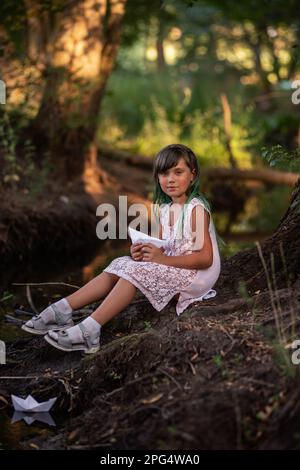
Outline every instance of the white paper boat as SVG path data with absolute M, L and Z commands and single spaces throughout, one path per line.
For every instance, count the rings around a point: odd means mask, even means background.
M 158 238 L 152 237 L 142 232 L 138 231 L 134 229 L 129 226 L 128 229 L 128 233 L 133 243 L 141 242 L 146 243 L 151 243 L 158 247 L 159 248 L 163 247 L 164 248 L 168 245 L 168 241 L 166 240 L 162 240 Z
M 32 413 L 25 412 L 15 411 L 11 420 L 11 424 L 12 424 L 23 419 L 26 423 L 28 425 L 30 425 L 37 421 L 47 424 L 50 426 L 56 426 L 55 422 L 51 416 L 49 412 L 40 412 Z
M 57 400 L 57 397 L 50 399 L 47 401 L 39 403 L 30 395 L 28 395 L 26 399 L 23 399 L 14 395 L 11 395 L 12 401 L 14 408 L 16 411 L 39 412 L 48 412 Z

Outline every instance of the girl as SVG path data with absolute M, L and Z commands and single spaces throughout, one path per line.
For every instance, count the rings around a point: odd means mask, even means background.
M 178 300 L 175 311 L 179 315 L 193 302 L 216 296 L 216 291 L 212 289 L 220 274 L 220 258 L 217 239 L 209 204 L 199 191 L 199 169 L 196 157 L 192 150 L 183 145 L 175 144 L 163 148 L 156 156 L 153 175 L 155 181 L 154 202 L 159 209 L 159 238 L 168 240 L 167 247 L 163 249 L 149 243 L 132 243 L 130 250 L 131 256 L 125 256 L 114 259 L 100 274 L 73 294 L 49 306 L 22 326 L 25 331 L 35 334 L 45 335 L 45 340 L 53 346 L 64 351 L 82 350 L 86 353 L 93 353 L 99 350 L 101 329 L 103 325 L 127 307 L 135 295 L 137 288 L 145 295 L 156 310 L 161 311 L 175 295 Z M 87 318 L 73 327 L 72 311 L 80 308 L 104 297 L 103 303 Z M 177 212 L 178 217 L 174 220 Z

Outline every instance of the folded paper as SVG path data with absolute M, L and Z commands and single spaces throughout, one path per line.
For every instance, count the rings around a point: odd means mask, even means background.
M 55 422 L 51 416 L 49 412 L 37 412 L 33 413 L 25 412 L 15 411 L 11 420 L 11 424 L 12 424 L 19 421 L 23 419 L 26 423 L 27 425 L 31 425 L 32 424 L 36 421 L 38 421 L 42 423 L 47 424 L 50 426 L 56 426 Z
M 39 403 L 30 395 L 28 395 L 26 399 L 23 399 L 14 395 L 11 395 L 12 401 L 14 408 L 17 411 L 26 412 L 48 412 L 52 407 L 58 398 L 56 397 L 48 400 L 44 402 Z
M 128 227 L 128 232 L 130 237 L 132 241 L 132 243 L 142 242 L 143 243 L 151 243 L 159 248 L 163 247 L 164 248 L 168 245 L 168 241 L 166 240 L 162 240 L 158 238 L 152 237 L 142 232 L 136 230 L 130 227 Z

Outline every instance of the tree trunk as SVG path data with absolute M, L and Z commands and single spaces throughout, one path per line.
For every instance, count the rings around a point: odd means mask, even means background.
M 56 19 L 56 26 L 52 29 L 44 53 L 45 62 L 44 67 L 45 84 L 43 96 L 38 113 L 31 127 L 34 141 L 38 147 L 49 149 L 51 156 L 51 160 L 58 172 L 70 178 L 75 178 L 82 175 L 89 179 L 92 175 L 96 180 L 99 175 L 99 170 L 97 166 L 97 151 L 95 141 L 99 112 L 107 81 L 114 67 L 121 34 L 121 25 L 125 9 L 126 0 L 77 0 L 60 12 Z
M 222 92 L 220 96 L 223 112 L 224 129 L 225 135 L 225 142 L 226 148 L 228 152 L 229 158 L 229 162 L 231 166 L 231 168 L 237 168 L 237 163 L 233 154 L 232 147 L 232 125 L 231 110 L 229 102 L 226 94 Z
M 223 181 L 228 180 L 251 180 L 260 182 L 269 185 L 284 185 L 292 187 L 296 184 L 300 175 L 299 173 L 285 172 L 268 168 L 239 169 L 237 168 L 212 167 L 208 168 L 203 168 L 201 171 L 202 177 L 211 180 L 219 180 Z M 147 157 L 140 155 L 134 155 L 127 152 L 108 147 L 102 146 L 101 149 L 101 153 L 106 156 L 123 161 L 127 164 L 147 170 L 151 172 L 153 168 L 154 160 L 151 156 Z
M 295 186 L 291 199 L 290 205 L 274 233 L 260 245 L 254 248 L 238 253 L 229 259 L 223 261 L 223 266 L 220 279 L 218 283 L 219 286 L 231 292 L 238 289 L 240 283 L 244 283 L 250 295 L 254 293 L 257 289 L 269 288 L 270 294 L 280 288 L 287 288 L 294 284 L 299 278 L 300 272 L 300 178 Z
M 160 18 L 158 18 L 158 29 L 156 41 L 157 59 L 157 68 L 158 72 L 162 72 L 164 71 L 166 66 L 164 48 L 164 30 L 162 22 Z
M 258 75 L 260 79 L 261 88 L 263 93 L 264 99 L 260 100 L 258 104 L 262 111 L 269 111 L 271 108 L 272 102 L 271 98 L 272 86 L 267 77 L 267 74 L 263 67 L 262 60 L 262 43 L 260 38 L 263 34 L 263 30 L 257 30 L 254 37 L 244 26 L 244 36 L 247 43 L 252 50 L 253 54 L 253 59 L 255 64 L 255 68 Z

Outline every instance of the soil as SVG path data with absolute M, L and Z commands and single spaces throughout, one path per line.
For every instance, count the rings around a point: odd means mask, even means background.
M 192 304 L 179 318 L 176 314 L 174 298 L 162 312 L 156 312 L 140 292 L 131 305 L 102 330 L 100 352 L 91 356 L 84 356 L 80 353 L 64 353 L 54 349 L 39 337 L 22 338 L 7 345 L 9 361 L 5 369 L 6 379 L 0 379 L 0 398 L 8 402 L 11 392 L 21 396 L 30 393 L 40 400 L 58 396 L 54 411 L 65 417 L 62 425 L 55 435 L 47 435 L 23 440 L 19 445 L 24 449 L 156 449 L 287 449 L 300 447 L 299 430 L 300 404 L 299 369 L 291 363 L 291 348 L 281 346 L 288 343 L 292 333 L 299 336 L 300 297 L 299 260 L 295 261 L 292 276 L 280 275 L 274 289 L 269 285 L 260 260 L 255 250 L 248 250 L 223 261 L 221 275 L 216 286 L 217 298 Z M 5 214 L 10 222 L 9 235 L 2 243 L 1 252 L 7 261 L 18 253 L 23 253 L 29 240 L 31 249 L 43 235 L 43 244 L 51 248 L 54 237 L 61 250 L 75 249 L 64 241 L 71 231 L 75 245 L 82 235 L 93 238 L 95 227 L 95 199 L 78 193 L 69 191 L 70 204 L 57 201 L 47 211 L 47 230 L 37 223 L 40 212 L 39 207 L 20 212 L 21 204 Z M 131 169 L 130 180 L 126 182 L 126 190 L 132 199 L 146 197 L 145 180 Z M 19 224 L 26 225 L 26 236 L 19 236 Z M 111 172 L 112 182 L 116 176 L 117 166 Z M 105 200 L 111 191 L 98 198 Z M 23 376 L 25 380 L 13 380 L 18 376 Z M 60 234 L 63 220 L 65 233 Z

